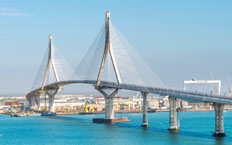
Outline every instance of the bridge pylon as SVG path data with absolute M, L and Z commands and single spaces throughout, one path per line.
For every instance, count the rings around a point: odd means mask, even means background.
M 49 112 L 54 110 L 54 104 L 53 106 L 55 94 L 61 89 L 59 86 L 52 87 L 47 88 L 46 86 L 49 82 L 51 80 L 58 82 L 60 81 L 55 63 L 54 57 L 54 53 L 53 38 L 51 34 L 49 36 L 49 40 L 48 53 L 46 53 L 45 58 L 44 65 L 40 65 L 47 67 L 43 70 L 45 70 L 44 74 L 42 74 L 42 82 L 40 83 L 39 84 L 40 89 L 32 96 L 31 96 L 27 98 L 29 102 L 29 107 L 34 110 L 36 110 L 34 109 L 40 110 L 40 94 L 44 93 L 45 95 L 48 94 L 49 98 L 48 97 L 49 103 Z
M 96 87 L 99 87 L 100 86 L 103 73 L 105 64 L 106 62 L 107 55 L 110 55 L 110 59 L 111 59 L 114 71 L 116 76 L 117 82 L 119 85 L 122 82 L 121 79 L 118 67 L 116 61 L 113 51 L 111 36 L 111 27 L 110 16 L 110 12 L 108 11 L 106 12 L 105 29 L 105 45 L 104 52 L 101 63 L 97 79 Z
M 45 95 L 47 94 L 49 98 L 48 99 L 49 106 L 48 110 L 49 112 L 53 112 L 55 111 L 54 108 L 54 102 L 55 96 L 61 88 L 60 87 L 58 88 L 52 89 L 54 88 L 46 89 L 45 90 L 45 86 L 47 81 L 47 79 L 52 76 L 48 76 L 52 74 L 53 74 L 56 82 L 59 82 L 59 78 L 56 67 L 54 60 L 54 53 L 53 38 L 51 34 L 49 36 L 49 45 L 48 60 L 45 73 L 44 76 L 43 82 L 42 84 L 41 91 L 46 93 Z
M 42 84 L 41 91 L 43 91 L 46 84 L 47 80 L 49 76 L 49 70 L 52 70 L 54 74 L 55 78 L 56 81 L 59 82 L 59 78 L 58 75 L 54 61 L 54 51 L 53 42 L 53 38 L 51 34 L 49 36 L 49 48 L 48 57 L 48 61 L 46 66 L 46 70 L 44 76 Z M 51 75 L 51 72 L 50 73 Z
M 107 123 L 120 122 L 129 121 L 125 118 L 120 118 L 114 119 L 114 96 L 118 93 L 120 89 L 116 88 L 113 88 L 101 87 L 101 82 L 105 64 L 106 62 L 107 55 L 109 55 L 113 66 L 114 72 L 116 76 L 117 81 L 117 85 L 121 83 L 121 79 L 119 71 L 117 65 L 115 57 L 113 51 L 113 49 L 111 41 L 111 31 L 110 12 L 108 11 L 106 12 L 105 27 L 105 44 L 104 53 L 101 61 L 100 68 L 98 73 L 97 80 L 95 87 L 105 98 L 105 119 L 96 119 L 98 118 L 93 119 L 93 122 L 102 123 Z M 110 93 L 111 94 L 106 93 L 107 88 L 108 89 L 115 89 Z

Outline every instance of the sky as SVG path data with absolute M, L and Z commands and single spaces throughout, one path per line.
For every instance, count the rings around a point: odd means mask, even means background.
M 105 13 L 108 9 L 111 13 L 111 18 L 113 22 L 130 43 L 167 86 L 171 88 L 183 88 L 183 81 L 194 78 L 199 79 L 221 79 L 224 91 L 228 89 L 228 73 L 232 78 L 232 8 L 232 1 L 227 0 L 221 1 L 217 0 L 194 0 L 190 1 L 182 0 L 122 0 L 113 1 L 109 0 L 48 0 L 33 1 L 29 0 L 0 0 L 0 94 L 8 95 L 13 94 L 24 95 L 31 90 L 44 54 L 48 45 L 48 36 L 52 33 L 55 44 L 59 49 L 71 65 L 76 68 L 104 23 L 105 19 Z

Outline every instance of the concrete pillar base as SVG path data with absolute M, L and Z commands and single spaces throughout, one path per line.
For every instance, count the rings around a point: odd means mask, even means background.
M 95 123 L 111 123 L 124 122 L 129 122 L 131 121 L 126 118 L 116 118 L 112 119 L 98 118 L 94 118 L 93 121 Z
M 168 130 L 175 131 L 177 131 L 181 128 L 177 127 L 170 127 L 172 128 L 168 128 Z
M 218 137 L 223 137 L 228 136 L 224 133 L 215 133 L 211 136 Z
M 147 123 L 144 123 L 140 126 L 143 127 L 145 128 L 151 126 Z

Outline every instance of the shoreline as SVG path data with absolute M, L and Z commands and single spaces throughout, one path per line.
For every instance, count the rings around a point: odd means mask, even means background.
M 69 113 L 65 112 L 63 113 L 55 113 L 58 115 L 94 115 L 101 114 L 105 114 L 105 112 L 71 112 Z M 203 110 L 182 110 L 178 112 L 211 112 L 216 110 L 212 109 L 205 109 Z M 139 113 L 143 113 L 143 111 L 120 111 L 118 112 L 113 112 L 116 114 L 130 114 Z M 169 110 L 156 110 L 156 112 L 147 111 L 149 112 L 147 113 L 156 113 L 165 112 L 169 112 Z M 229 110 L 231 110 L 230 108 Z M 226 109 L 225 111 L 227 111 Z
M 56 112 L 56 115 L 90 115 L 105 114 L 105 112 L 103 111 L 99 112 Z M 200 110 L 181 110 L 177 112 L 211 112 L 216 110 L 212 109 L 202 109 Z M 139 111 L 116 111 L 115 114 L 128 114 L 143 113 L 143 111 L 141 110 Z M 166 109 L 160 110 L 159 109 L 155 111 L 154 112 L 150 110 L 150 111 L 147 112 L 149 113 L 156 113 L 165 112 L 169 112 L 169 109 Z M 10 113 L 0 113 L 0 114 L 5 115 L 10 115 Z M 232 110 L 231 108 L 229 109 L 225 109 L 224 111 Z

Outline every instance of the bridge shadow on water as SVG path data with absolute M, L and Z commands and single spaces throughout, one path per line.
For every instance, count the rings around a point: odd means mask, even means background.
M 128 124 L 117 123 L 112 125 L 114 125 L 114 126 L 130 128 L 137 129 L 141 129 L 145 131 L 149 131 L 158 133 L 158 132 L 160 133 L 169 134 L 170 138 L 176 139 L 174 138 L 176 138 L 180 135 L 182 136 L 198 138 L 214 140 L 221 141 L 225 141 L 232 142 L 232 138 L 227 136 L 228 137 L 214 137 L 212 136 L 213 132 L 208 133 L 208 134 L 196 132 L 184 131 L 178 130 L 180 131 L 172 131 L 167 129 L 157 128 L 152 126 L 145 128 L 147 127 L 136 126 L 138 125 Z
M 88 119 L 80 118 L 76 118 L 68 116 L 48 116 L 44 118 L 57 119 L 71 121 L 75 121 L 85 123 L 92 123 L 92 120 Z
M 232 142 L 232 137 L 228 136 L 224 137 L 214 137 L 212 136 L 213 132 L 203 133 L 198 132 L 182 131 L 181 129 L 178 131 L 171 131 L 167 129 L 159 128 L 152 126 L 145 128 L 134 124 L 130 124 L 130 122 L 126 123 L 118 123 L 110 124 L 98 123 L 94 123 L 92 122 L 92 118 L 79 118 L 67 116 L 55 116 L 51 117 L 44 117 L 46 118 L 58 120 L 72 121 L 82 123 L 89 123 L 98 125 L 107 126 L 107 128 L 117 127 L 134 129 L 141 130 L 143 130 L 144 133 L 151 132 L 161 133 L 165 134 L 169 134 L 170 138 L 173 138 L 174 141 L 179 136 L 191 137 L 196 138 L 206 139 L 213 140 L 217 141 L 214 143 L 221 145 L 222 145 L 227 142 Z

